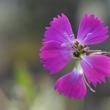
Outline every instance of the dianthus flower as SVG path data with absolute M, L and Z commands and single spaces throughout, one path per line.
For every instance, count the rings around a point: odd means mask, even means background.
M 90 89 L 91 91 L 96 92 L 90 87 L 89 83 L 92 83 L 96 88 L 97 83 L 100 83 L 105 82 L 105 77 L 109 77 L 110 71 L 110 58 L 106 56 L 109 52 L 98 50 L 90 50 L 88 46 L 89 45 L 100 43 L 104 41 L 108 38 L 107 31 L 108 33 L 108 27 L 104 27 L 104 22 L 102 22 L 99 18 L 95 18 L 93 14 L 89 15 L 85 14 L 80 23 L 78 31 L 77 38 L 75 39 L 70 23 L 67 17 L 63 14 L 61 15 L 63 16 L 58 16 L 58 18 L 54 18 L 52 22 L 50 22 L 50 27 L 46 27 L 46 31 L 44 35 L 45 37 L 43 40 L 43 47 L 41 48 L 41 52 L 40 57 L 44 67 L 48 70 L 50 70 L 50 74 L 54 74 L 58 72 L 72 59 L 76 59 L 76 63 L 74 69 L 69 73 L 58 79 L 55 85 L 54 89 L 58 89 L 59 94 L 63 93 L 70 98 L 78 99 L 79 98 L 84 99 L 84 98 L 86 94 L 86 84 Z

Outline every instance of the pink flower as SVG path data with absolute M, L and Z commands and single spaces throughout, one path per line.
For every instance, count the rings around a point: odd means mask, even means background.
M 54 89 L 58 89 L 59 94 L 64 93 L 64 95 L 70 97 L 70 98 L 74 97 L 74 99 L 81 98 L 83 100 L 86 94 L 86 84 L 90 89 L 91 91 L 96 92 L 90 87 L 89 83 L 92 83 L 96 88 L 97 83 L 100 83 L 105 82 L 105 77 L 109 77 L 110 71 L 110 58 L 106 56 L 109 53 L 104 51 L 98 50 L 90 50 L 88 46 L 88 45 L 95 44 L 105 41 L 108 37 L 108 35 L 106 35 L 108 31 L 108 27 L 104 27 L 104 22 L 100 21 L 100 19 L 99 18 L 95 18 L 92 14 L 89 16 L 85 14 L 80 23 L 77 36 L 77 39 L 75 39 L 70 23 L 67 17 L 63 14 L 61 15 L 63 16 L 58 16 L 58 18 L 54 18 L 54 20 L 50 23 L 50 27 L 46 27 L 46 31 L 44 35 L 45 37 L 43 40 L 43 45 L 44 45 L 41 49 L 41 53 L 40 55 L 41 61 L 44 65 L 43 66 L 48 70 L 50 70 L 50 74 L 54 74 L 61 70 L 71 59 L 76 59 L 76 64 L 74 68 L 71 72 L 57 80 Z M 86 80 L 87 78 L 88 82 Z

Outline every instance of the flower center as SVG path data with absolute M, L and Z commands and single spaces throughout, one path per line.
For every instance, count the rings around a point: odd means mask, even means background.
M 73 57 L 80 58 L 80 54 L 81 55 L 87 54 L 87 50 L 88 48 L 89 47 L 80 45 L 78 41 L 76 41 L 73 46 L 75 48 L 75 52 L 73 52 Z
M 105 55 L 110 54 L 110 52 L 103 51 L 99 50 L 89 50 L 89 47 L 88 46 L 84 46 L 77 41 L 77 38 L 75 42 L 74 34 L 70 35 L 68 35 L 65 31 L 64 33 L 64 37 L 65 37 L 68 42 L 69 40 L 68 44 L 67 42 L 61 44 L 61 47 L 66 47 L 70 49 L 72 54 L 73 58 L 77 58 L 78 59 L 82 58 L 83 55 L 103 55 L 101 54 Z M 83 43 L 87 38 L 88 40 L 88 38 L 91 34 L 92 33 L 88 33 L 86 37 L 84 38 Z

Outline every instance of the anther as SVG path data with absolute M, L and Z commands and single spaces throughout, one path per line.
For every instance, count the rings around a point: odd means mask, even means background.
M 71 35 L 70 36 L 70 37 L 74 37 L 74 34 L 73 34 Z
M 62 46 L 60 47 L 71 47 L 71 44 L 69 43 L 64 43 L 60 45 Z
M 66 35 L 68 34 L 64 32 L 64 36 L 67 38 L 70 36 Z
M 92 33 L 88 33 L 84 39 L 83 42 L 86 40 L 87 40 L 88 37 L 92 35 Z

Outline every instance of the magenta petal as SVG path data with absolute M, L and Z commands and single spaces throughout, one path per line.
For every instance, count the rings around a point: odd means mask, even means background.
M 82 58 L 86 59 L 81 61 L 81 65 L 87 78 L 89 82 L 90 84 L 90 82 L 94 84 L 93 85 L 96 87 L 97 82 L 100 83 L 105 82 L 105 78 L 108 77 L 109 77 L 110 73 L 110 58 L 102 55 L 95 55 L 91 56 L 85 56 Z
M 69 97 L 70 98 L 74 97 L 74 99 L 78 99 L 79 98 L 84 99 L 84 98 L 86 94 L 86 86 L 83 79 L 83 76 L 80 72 L 80 71 L 74 69 L 73 71 L 66 75 L 65 75 L 59 79 L 57 81 L 55 84 L 54 89 L 58 89 L 58 92 L 61 93 L 59 94 L 64 93 L 64 95 Z
M 47 30 L 44 35 L 46 37 L 42 40 L 45 42 L 52 40 L 59 41 L 57 42 L 64 43 L 69 42 L 74 40 L 72 29 L 69 21 L 67 17 L 63 14 L 61 15 L 63 16 L 58 16 L 58 18 L 54 18 L 52 22 L 50 22 L 50 27 L 47 27 L 46 30 Z
M 106 35 L 108 31 L 108 27 L 104 27 L 104 22 L 100 21 L 100 20 L 99 18 L 95 18 L 94 15 L 91 14 L 89 17 L 87 14 L 85 14 L 81 21 L 79 26 L 77 38 L 80 43 L 84 45 L 88 45 L 95 44 L 102 42 L 108 38 L 108 35 Z
M 44 67 L 48 70 L 50 70 L 50 74 L 53 74 L 59 71 L 71 60 L 72 56 L 71 52 L 70 54 L 70 49 L 66 47 L 62 47 L 60 43 L 59 42 L 52 41 L 43 43 L 45 45 L 41 48 L 41 52 L 40 57 L 42 59 L 41 61 L 44 65 Z

